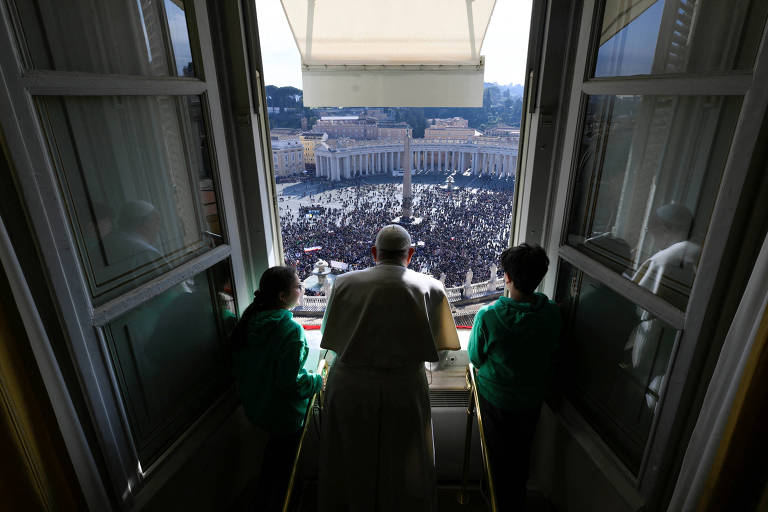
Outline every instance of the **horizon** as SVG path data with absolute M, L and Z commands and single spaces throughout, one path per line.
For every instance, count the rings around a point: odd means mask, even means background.
M 524 87 L 524 85 L 520 83 L 512 83 L 512 82 L 505 84 L 496 82 L 492 82 L 484 81 L 484 87 L 489 85 L 493 86 L 510 87 L 518 86 L 520 87 Z M 293 87 L 299 90 L 303 91 L 303 88 L 292 85 L 265 84 L 265 87 L 275 87 L 279 88 L 286 87 Z

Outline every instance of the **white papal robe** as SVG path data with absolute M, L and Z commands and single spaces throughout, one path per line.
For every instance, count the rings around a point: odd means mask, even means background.
M 338 355 L 329 375 L 323 412 L 319 478 L 319 505 L 322 512 L 357 511 L 434 511 L 436 485 L 430 408 L 424 362 L 438 360 L 438 350 L 456 350 L 460 348 L 455 326 L 442 284 L 433 278 L 394 264 L 380 264 L 375 267 L 342 275 L 335 280 L 323 322 L 322 348 L 333 350 Z

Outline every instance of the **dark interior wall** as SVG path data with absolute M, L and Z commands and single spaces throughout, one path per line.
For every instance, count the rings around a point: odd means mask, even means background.
M 768 410 L 765 406 L 768 401 L 768 337 L 768 310 L 766 310 L 756 344 L 762 348 L 755 355 L 755 372 L 746 388 L 746 392 L 739 416 L 736 420 L 719 473 L 709 496 L 708 502 L 702 505 L 702 511 L 716 511 L 729 509 L 749 511 L 757 510 L 768 481 L 768 466 L 765 462 L 768 458 Z M 738 479 L 732 476 L 739 475 Z
M 4 268 L 0 268 L 0 510 L 50 510 L 73 511 L 86 509 L 85 502 L 76 477 L 33 354 Z M 0 173 L 4 180 L 8 178 L 8 166 L 4 154 L 0 154 Z M 2 221 L 6 223 L 9 203 L 3 202 Z

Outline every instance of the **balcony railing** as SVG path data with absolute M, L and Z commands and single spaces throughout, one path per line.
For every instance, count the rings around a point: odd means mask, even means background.
M 497 275 L 495 265 L 491 269 L 491 275 L 497 277 L 488 280 L 474 283 L 469 282 L 461 286 L 445 288 L 446 295 L 450 303 L 455 303 L 463 301 L 478 299 L 484 297 L 499 294 L 504 291 L 504 284 L 503 275 Z M 301 312 L 324 312 L 327 304 L 327 295 L 313 296 L 302 295 L 294 311 Z

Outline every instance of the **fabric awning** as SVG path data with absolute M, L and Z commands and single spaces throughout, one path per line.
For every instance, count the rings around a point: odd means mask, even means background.
M 479 53 L 496 0 L 281 0 L 302 59 L 304 106 L 482 106 L 484 63 Z M 422 94 L 414 89 L 427 89 Z

